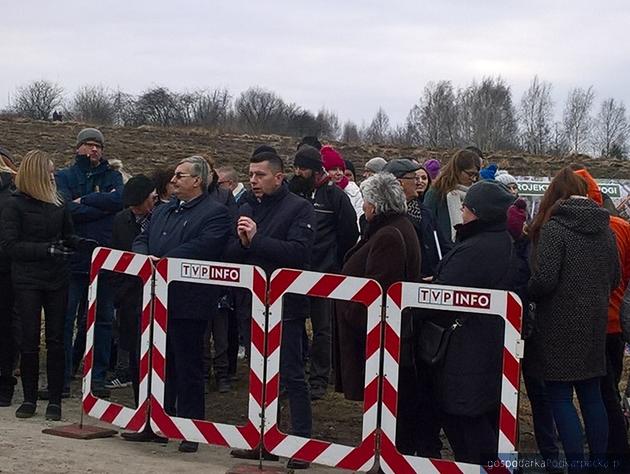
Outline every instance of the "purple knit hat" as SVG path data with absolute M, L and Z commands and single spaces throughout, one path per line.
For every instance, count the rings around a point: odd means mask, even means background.
M 429 159 L 424 163 L 424 167 L 427 171 L 431 179 L 432 180 L 436 180 L 435 179 L 439 174 L 441 166 L 441 163 L 436 159 Z

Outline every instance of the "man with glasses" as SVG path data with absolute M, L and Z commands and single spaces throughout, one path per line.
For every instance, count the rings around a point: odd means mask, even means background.
M 80 363 L 85 348 L 85 315 L 91 253 L 95 245 L 110 245 L 114 216 L 122 207 L 123 178 L 119 172 L 111 168 L 107 160 L 103 157 L 104 143 L 104 135 L 96 128 L 87 128 L 80 131 L 77 137 L 75 163 L 71 166 L 60 170 L 55 177 L 58 190 L 66 202 L 72 216 L 76 234 L 93 242 L 93 245 L 77 250 L 71 259 L 71 268 L 72 272 L 68 297 L 68 307 L 66 315 L 64 337 L 65 359 L 65 377 L 64 396 L 68 398 L 70 390 L 70 382 Z M 110 288 L 106 279 L 100 279 L 95 329 L 94 361 L 92 380 L 92 391 L 95 396 L 107 397 L 110 393 L 104 386 L 111 350 L 112 324 L 114 312 Z M 73 334 L 75 320 L 79 311 L 76 340 L 73 361 Z M 47 398 L 47 390 L 40 392 L 40 398 Z
M 179 161 L 171 182 L 175 198 L 155 210 L 146 230 L 135 239 L 132 247 L 134 252 L 149 255 L 156 260 L 164 257 L 216 261 L 221 259 L 225 245 L 230 236 L 232 224 L 227 208 L 214 200 L 208 195 L 209 165 L 203 157 L 193 156 Z M 165 394 L 164 398 L 166 413 L 180 417 L 201 420 L 205 419 L 203 356 L 204 338 L 209 316 L 208 308 L 217 304 L 218 288 L 183 282 L 174 282 L 169 287 Z M 183 440 L 178 449 L 182 452 L 197 452 L 197 443 Z

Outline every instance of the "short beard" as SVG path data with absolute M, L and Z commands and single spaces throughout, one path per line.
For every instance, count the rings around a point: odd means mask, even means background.
M 313 173 L 309 178 L 305 178 L 301 176 L 294 175 L 292 179 L 289 182 L 289 187 L 290 191 L 296 194 L 305 195 L 310 194 L 314 190 L 315 186 L 315 177 Z

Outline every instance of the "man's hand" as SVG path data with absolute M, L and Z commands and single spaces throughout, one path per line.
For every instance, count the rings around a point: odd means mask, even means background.
M 238 219 L 237 225 L 237 232 L 243 246 L 245 247 L 249 247 L 253 238 L 257 231 L 257 224 L 249 217 L 243 216 Z

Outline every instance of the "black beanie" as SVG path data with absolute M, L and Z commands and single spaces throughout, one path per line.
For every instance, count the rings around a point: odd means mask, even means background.
M 480 221 L 489 222 L 501 222 L 507 220 L 507 211 L 510 205 L 514 203 L 516 197 L 510 193 L 507 187 L 496 181 L 483 180 L 472 185 L 467 192 L 463 203 Z
M 302 168 L 311 169 L 315 171 L 322 171 L 323 165 L 320 152 L 315 148 L 309 145 L 302 145 L 295 155 L 294 162 L 294 166 Z
M 151 192 L 155 190 L 155 184 L 151 179 L 143 175 L 138 175 L 130 178 L 125 185 L 123 189 L 122 198 L 124 207 L 135 206 L 139 205 L 147 199 Z
M 316 136 L 304 136 L 298 145 L 297 147 L 298 151 L 302 146 L 307 145 L 317 149 L 317 150 L 321 150 L 322 146 L 321 142 L 320 142 Z
M 353 176 L 356 178 L 356 172 L 354 164 L 349 160 L 348 159 L 344 159 L 345 165 L 346 165 L 346 169 L 351 171 Z

